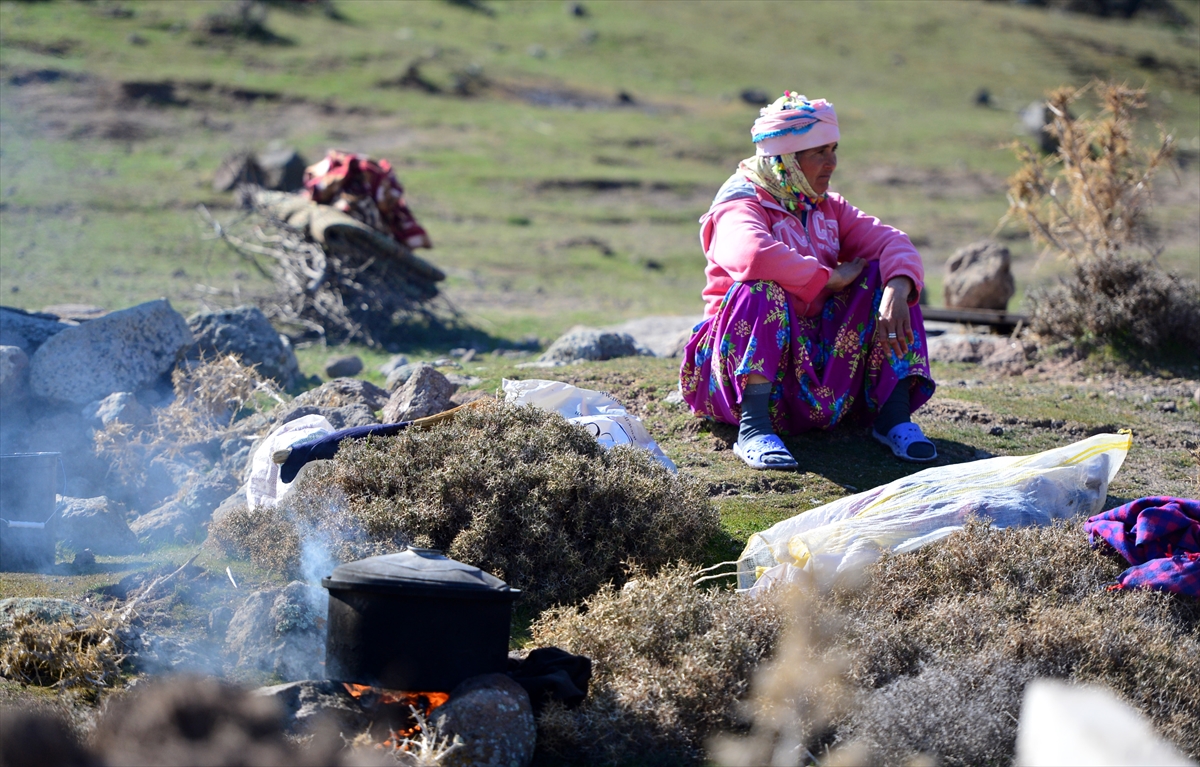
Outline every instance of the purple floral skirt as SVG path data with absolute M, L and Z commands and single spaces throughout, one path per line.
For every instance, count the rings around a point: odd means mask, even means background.
M 741 398 L 748 374 L 757 373 L 774 383 L 768 405 L 773 426 L 780 435 L 799 434 L 814 428 L 830 429 L 849 415 L 866 425 L 873 422 L 882 403 L 886 401 L 900 380 L 911 379 L 910 406 L 913 411 L 929 400 L 935 390 L 929 367 L 923 319 L 919 306 L 909 308 L 915 340 L 904 357 L 896 358 L 887 345 L 874 340 L 875 322 L 883 291 L 877 262 L 870 262 L 852 284 L 826 301 L 820 316 L 797 317 L 787 293 L 774 282 L 759 281 L 733 284 L 715 314 L 696 327 L 684 351 L 681 375 L 682 396 L 696 415 L 731 424 L 739 423 Z

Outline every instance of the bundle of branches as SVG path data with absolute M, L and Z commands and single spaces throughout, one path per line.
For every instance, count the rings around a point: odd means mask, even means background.
M 122 663 L 126 657 L 122 635 L 126 622 L 119 614 L 110 611 L 96 614 L 78 623 L 68 618 L 49 623 L 39 621 L 36 617 L 25 615 L 17 617 L 10 630 L 11 639 L 0 647 L 0 675 L 27 684 L 42 686 L 57 686 L 81 695 L 85 700 L 96 701 L 101 690 L 110 685 L 120 676 Z
M 1031 292 L 1032 328 L 1041 335 L 1079 341 L 1156 349 L 1175 341 L 1200 351 L 1200 285 L 1161 270 L 1156 259 L 1162 248 L 1155 245 L 1146 221 L 1150 203 L 1150 183 L 1157 169 L 1172 155 L 1173 137 L 1162 132 L 1156 145 L 1142 148 L 1135 140 L 1135 113 L 1146 107 L 1145 92 L 1114 83 L 1094 83 L 1082 89 L 1060 88 L 1050 93 L 1046 105 L 1055 118 L 1046 129 L 1058 142 L 1058 152 L 1045 158 L 1020 143 L 1013 145 L 1022 166 L 1010 179 L 1008 218 L 1017 219 L 1028 228 L 1034 241 L 1072 262 L 1072 276 L 1055 287 Z M 1070 109 L 1090 90 L 1095 91 L 1101 107 L 1097 115 L 1076 117 Z M 1140 249 L 1146 257 L 1134 255 Z
M 220 224 L 202 207 L 200 213 L 222 239 L 276 285 L 273 293 L 258 300 L 261 309 L 273 321 L 318 334 L 329 343 L 355 342 L 381 348 L 403 323 L 417 319 L 433 320 L 439 282 L 446 277 L 441 270 L 414 254 L 407 246 L 330 206 L 317 204 L 303 196 L 244 187 L 238 192 L 248 212 L 227 226 Z

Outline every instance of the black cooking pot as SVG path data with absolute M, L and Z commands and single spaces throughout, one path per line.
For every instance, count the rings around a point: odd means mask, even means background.
M 506 669 L 512 603 L 520 592 L 499 579 L 475 567 L 450 559 L 437 550 L 412 548 L 398 553 L 373 557 L 337 566 L 321 583 L 329 592 L 326 658 L 326 678 L 403 691 L 449 691 L 468 678 L 485 673 L 502 672 Z

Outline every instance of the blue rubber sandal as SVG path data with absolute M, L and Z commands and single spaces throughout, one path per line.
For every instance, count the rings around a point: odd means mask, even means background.
M 907 462 L 922 463 L 933 461 L 937 458 L 936 447 L 923 433 L 919 426 L 910 422 L 896 424 L 885 437 L 873 428 L 871 430 L 872 436 L 877 440 L 890 448 L 896 457 Z M 909 451 L 916 444 L 927 444 L 933 451 L 932 455 L 925 457 L 912 455 Z
M 799 465 L 776 434 L 755 436 L 744 444 L 740 441 L 733 444 L 733 452 L 753 469 L 795 470 Z

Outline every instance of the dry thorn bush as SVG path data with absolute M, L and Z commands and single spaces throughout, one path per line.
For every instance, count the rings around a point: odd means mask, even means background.
M 1167 273 L 1159 267 L 1146 223 L 1150 202 L 1150 184 L 1157 170 L 1172 156 L 1173 138 L 1162 131 L 1156 148 L 1137 145 L 1135 113 L 1146 106 L 1145 91 L 1119 84 L 1095 82 L 1081 89 L 1061 88 L 1049 93 L 1047 105 L 1055 119 L 1046 129 L 1059 143 L 1057 153 L 1044 157 L 1019 142 L 1012 145 L 1022 167 L 1010 179 L 1008 220 L 1014 219 L 1026 226 L 1035 242 L 1071 261 L 1072 276 L 1057 286 L 1029 293 L 1032 307 L 1031 328 L 1038 334 L 1052 338 L 1158 349 L 1175 341 L 1200 352 L 1200 284 Z M 1101 103 L 1098 115 L 1076 118 L 1071 108 L 1091 89 Z M 1137 247 L 1149 255 L 1141 259 L 1130 254 Z
M 239 417 L 249 411 L 260 411 L 283 402 L 275 385 L 260 375 L 254 367 L 244 365 L 235 355 L 225 355 L 191 365 L 181 365 L 172 372 L 175 398 L 168 406 L 156 411 L 154 423 L 145 428 L 137 428 L 119 421 L 112 421 L 102 430 L 97 431 L 94 439 L 97 453 L 107 459 L 122 478 L 137 485 L 144 479 L 141 475 L 150 458 L 159 454 L 176 455 L 182 448 L 226 434 Z
M 750 677 L 774 645 L 783 624 L 783 611 L 771 600 L 751 600 L 728 590 L 693 587 L 693 573 L 684 566 L 673 566 L 652 577 L 636 571 L 623 588 L 608 587 L 586 600 L 580 608 L 562 607 L 547 612 L 531 627 L 535 646 L 554 645 L 593 659 L 593 675 L 587 700 L 576 710 L 552 705 L 539 717 L 538 754 L 543 763 L 570 764 L 702 763 L 704 740 L 713 734 L 740 726 L 739 701 L 748 690 Z
M 0 648 L 0 675 L 29 685 L 55 686 L 95 703 L 102 691 L 113 683 L 121 674 L 121 665 L 126 656 L 122 635 L 127 623 L 115 612 L 98 613 L 79 623 L 65 619 L 54 622 L 43 622 L 32 616 L 18 616 L 9 631 L 11 636 Z
M 609 582 L 624 582 L 626 561 L 636 561 L 652 572 L 673 560 L 701 561 L 706 544 L 720 533 L 719 518 L 699 484 L 670 472 L 643 450 L 629 446 L 605 451 L 586 430 L 553 413 L 496 402 L 470 409 L 426 431 L 408 430 L 392 438 L 345 442 L 334 460 L 308 465 L 275 509 L 235 510 L 210 528 L 212 539 L 227 550 L 276 571 L 298 574 L 306 548 L 323 547 L 335 562 L 394 551 L 407 544 L 443 549 L 449 557 L 481 567 L 523 590 L 522 603 L 529 610 L 576 602 Z

